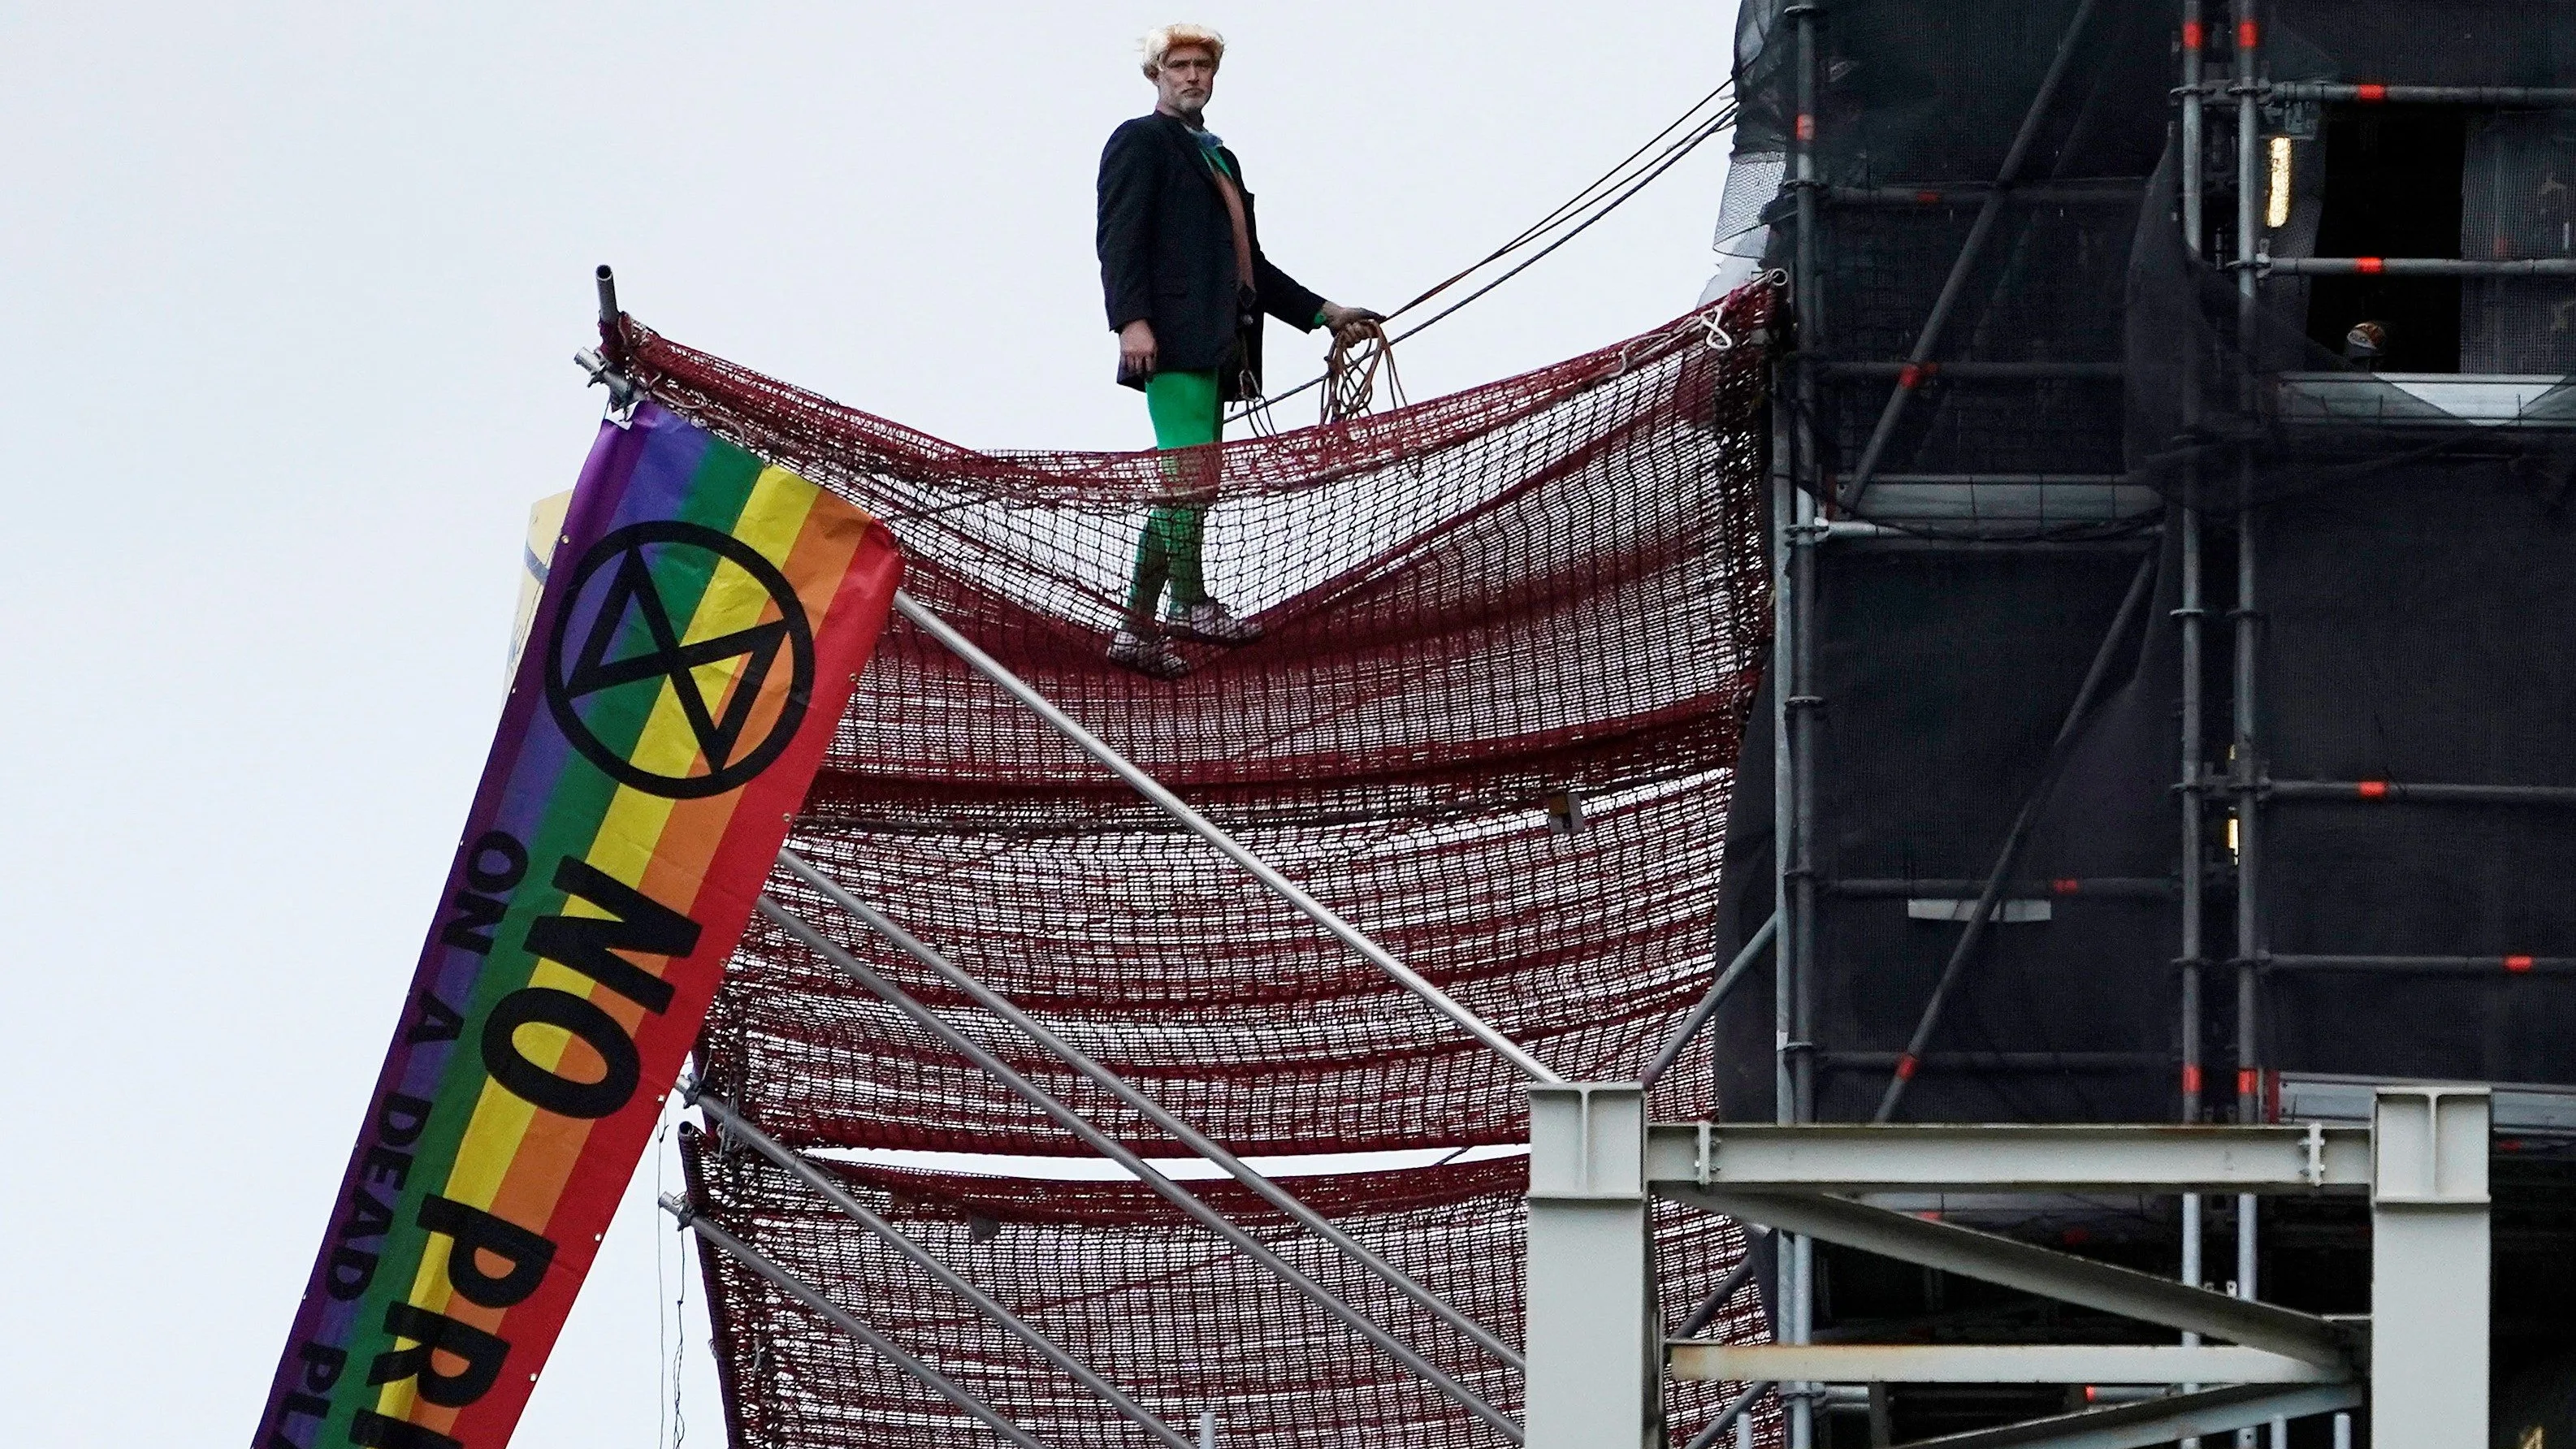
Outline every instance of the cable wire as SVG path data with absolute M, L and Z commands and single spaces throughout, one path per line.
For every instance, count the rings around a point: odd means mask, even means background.
M 1643 173 L 1624 183 L 1626 189 L 1606 199 L 1589 215 L 1521 262 L 1413 327 L 1387 337 L 1388 345 L 1417 335 L 1502 286 L 1609 215 L 1713 136 L 1733 127 L 1738 107 L 1731 105 L 1656 155 Z M 1325 383 L 1329 374 L 1320 374 L 1287 392 L 1250 401 L 1225 419 L 1233 423 Z M 1520 239 L 1418 297 L 1390 316 L 1401 314 L 1524 243 Z M 1611 174 L 1626 168 L 1625 162 Z

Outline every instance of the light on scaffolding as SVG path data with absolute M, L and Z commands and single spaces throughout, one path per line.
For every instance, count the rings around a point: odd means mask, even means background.
M 2284 134 L 2269 138 L 2268 190 L 2264 225 L 2277 229 L 2287 224 L 2290 210 L 2292 139 Z

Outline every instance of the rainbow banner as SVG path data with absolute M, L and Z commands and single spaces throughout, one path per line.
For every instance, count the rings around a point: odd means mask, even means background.
M 604 424 L 575 491 L 489 760 L 255 1440 L 256 1449 L 498 1449 L 510 1436 L 633 1171 L 892 603 L 901 561 L 885 527 L 854 507 L 648 403 L 628 425 Z

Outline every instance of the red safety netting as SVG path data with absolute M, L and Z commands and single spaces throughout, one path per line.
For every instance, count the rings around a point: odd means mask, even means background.
M 1758 285 L 1653 333 L 1528 375 L 1372 418 L 1182 454 L 973 453 L 626 326 L 622 360 L 657 401 L 879 513 L 905 544 L 908 592 L 1390 950 L 1571 1079 L 1633 1079 L 1721 964 L 1712 936 L 1730 767 L 1768 642 L 1766 342 L 1774 293 Z M 1149 806 L 916 628 L 897 620 L 870 668 L 790 843 L 829 875 L 1207 1134 L 1244 1153 L 1320 1153 L 1521 1142 L 1527 1129 L 1516 1073 Z M 699 1048 L 705 1080 L 771 1133 L 797 1146 L 1075 1156 L 1082 1143 L 765 921 L 754 922 Z M 1283 1289 L 1247 1280 L 1233 1317 L 1215 1320 L 1149 1287 L 1212 1256 L 1213 1239 L 1149 1216 L 1111 1230 L 1081 1215 L 1136 1189 L 984 1183 L 975 1192 L 1024 1195 L 1049 1258 L 1036 1282 L 1120 1295 L 1117 1381 L 1194 1416 L 1225 1353 L 1253 1353 L 1271 1435 L 1332 1437 L 1289 1405 L 1367 1425 L 1371 1442 L 1437 1445 L 1490 1436 L 1340 1329 L 1318 1335 Z M 719 1337 L 745 1442 L 785 1446 L 875 1444 L 982 1431 L 948 1408 L 879 1382 L 880 1365 L 733 1270 L 721 1271 Z M 1450 1177 L 1401 1174 L 1329 1187 L 1424 1275 L 1458 1284 L 1488 1325 L 1518 1333 L 1519 1202 L 1488 1184 L 1433 1203 L 1418 1194 Z M 1183 644 L 1189 673 L 1167 681 L 1107 661 L 1147 510 L 1213 495 L 1204 523 L 1208 588 L 1266 631 L 1244 648 Z M 961 1353 L 977 1328 L 921 1284 L 896 1292 L 810 1192 L 749 1168 L 700 1182 L 697 1198 L 839 1288 L 864 1283 L 895 1336 L 917 1353 Z M 1177 1150 L 1148 1125 L 782 872 L 772 893 L 1005 1060 L 1151 1157 Z M 1715 1112 L 1705 1048 L 1657 1087 L 1659 1116 Z M 812 1366 L 790 1387 L 753 1370 L 793 1324 Z M 996 1346 L 991 1372 L 1033 1373 L 1029 1355 Z M 1712 1263 L 1715 1226 L 1680 1231 Z M 1129 1434 L 1110 1422 L 1047 1443 Z
M 632 328 L 637 376 L 665 405 L 879 513 L 904 544 L 910 592 L 1159 779 L 1204 803 L 1282 818 L 1382 818 L 1524 806 L 1551 790 L 1674 778 L 1730 763 L 1769 623 L 1763 523 L 1765 348 L 1714 349 L 1702 313 L 1673 326 L 1536 372 L 1380 416 L 1184 453 L 972 453 Z M 973 820 L 1017 830 L 1092 826 L 1131 803 L 1124 788 L 926 639 L 899 623 L 869 669 L 814 803 L 817 818 L 915 825 Z M 1249 649 L 1181 643 L 1193 671 L 1169 683 L 1106 665 L 1148 507 L 1210 486 L 1204 566 L 1209 589 L 1268 631 Z M 1727 339 L 1763 330 L 1773 294 L 1765 287 L 1722 303 Z
M 1390 1445 L 1485 1449 L 1501 1440 L 1342 1325 L 1138 1184 L 984 1178 L 831 1164 L 842 1184 L 895 1227 L 1187 1437 L 1196 1438 L 1201 1411 L 1216 1413 L 1219 1445 L 1305 1446 Z M 1117 1412 L 756 1153 L 685 1136 L 691 1196 L 710 1219 L 809 1283 L 833 1284 L 833 1299 L 1050 1446 L 1132 1448 L 1154 1442 Z M 942 1444 L 1004 1449 L 1004 1441 L 736 1261 L 707 1256 L 730 1427 L 736 1445 Z M 1301 1198 L 1421 1283 L 1520 1346 L 1524 1161 L 1514 1158 L 1390 1173 L 1289 1179 Z M 1348 1303 L 1360 1308 L 1488 1402 L 1518 1416 L 1520 1377 L 1232 1184 L 1199 1186 L 1202 1196 Z M 1742 1234 L 1725 1220 L 1664 1206 L 1657 1215 L 1656 1256 L 1667 1328 L 1677 1328 L 1742 1254 Z M 1680 1434 L 1696 1428 L 1741 1385 L 1676 1383 L 1668 1409 Z M 1741 1339 L 1763 1333 L 1758 1296 L 1743 1287 L 1704 1333 Z M 1776 1443 L 1777 1401 L 1765 1398 L 1754 1419 L 1762 1442 Z

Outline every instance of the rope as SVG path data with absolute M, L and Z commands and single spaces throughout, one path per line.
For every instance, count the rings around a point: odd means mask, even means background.
M 1390 317 L 1400 317 L 1481 269 L 1525 246 L 1608 190 L 1616 187 L 1622 172 L 1662 140 L 1686 126 L 1699 111 L 1726 93 L 1732 86 L 1731 79 L 1698 100 L 1678 118 L 1568 200 L 1492 252 L 1396 308 Z M 1731 124 L 1737 107 L 1730 104 L 1715 122 L 1720 125 Z M 1670 149 L 1646 163 L 1650 166 L 1670 153 Z M 1676 146 L 1695 145 L 1697 141 L 1687 139 Z M 1694 133 L 1710 124 L 1704 121 Z
M 1320 402 L 1319 424 L 1329 425 L 1365 416 L 1373 410 L 1379 371 L 1384 370 L 1394 408 L 1402 409 L 1408 402 L 1398 375 L 1391 342 L 1380 321 L 1371 320 L 1357 325 L 1362 335 L 1354 348 L 1337 329 L 1326 358 L 1326 387 Z
M 1538 241 L 1562 222 L 1592 207 L 1590 213 L 1518 264 L 1413 327 L 1392 335 L 1375 328 L 1381 350 L 1429 329 L 1521 274 L 1622 206 L 1710 138 L 1733 127 L 1740 108 L 1733 102 L 1689 129 L 1630 173 L 1637 160 L 1729 88 L 1721 85 L 1617 165 L 1507 243 L 1395 309 L 1385 320 L 1404 315 L 1488 266 Z M 1256 430 L 1269 432 L 1267 408 L 1319 386 L 1338 381 L 1330 353 L 1326 371 L 1281 394 L 1251 400 L 1226 418 L 1228 423 L 1256 417 Z M 1329 398 L 1323 410 L 1326 421 L 1337 420 Z M 1334 351 L 1342 350 L 1337 336 Z

